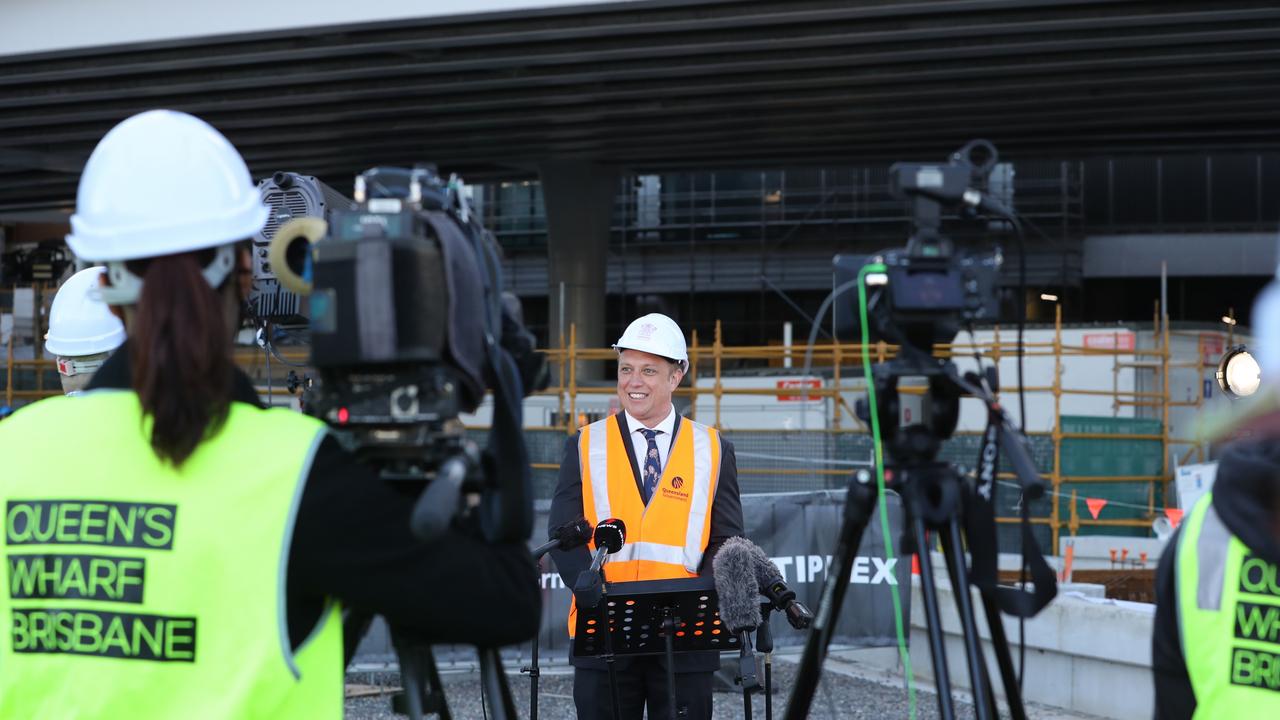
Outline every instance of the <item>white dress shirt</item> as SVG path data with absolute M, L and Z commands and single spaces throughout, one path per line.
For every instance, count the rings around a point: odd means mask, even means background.
M 648 439 L 638 430 L 648 427 L 624 410 L 624 414 L 630 433 L 637 470 L 643 475 L 645 458 L 648 450 Z M 659 458 L 661 469 L 665 468 L 670 449 L 675 422 L 676 414 L 673 405 L 667 416 L 656 425 L 648 429 L 661 430 L 654 440 L 659 452 Z

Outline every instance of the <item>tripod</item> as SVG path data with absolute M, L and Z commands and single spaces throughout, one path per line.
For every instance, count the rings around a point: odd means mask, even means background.
M 411 632 L 398 628 L 392 630 L 392 638 L 400 664 L 403 691 L 392 698 L 392 711 L 419 720 L 426 715 L 436 715 L 441 720 L 451 720 L 451 715 L 436 664 L 428 643 Z M 518 714 L 505 676 L 499 651 L 495 648 L 477 648 L 482 692 L 488 717 L 500 720 L 518 720 Z
M 1033 598 L 1009 588 L 999 592 L 992 581 L 972 575 L 963 552 L 968 539 L 975 567 L 994 574 L 994 522 L 989 505 L 994 494 L 995 462 L 1002 439 L 1026 496 L 1033 499 L 1043 494 L 1044 486 L 1025 447 L 1025 440 L 1017 433 L 976 376 L 961 378 L 950 363 L 943 364 L 908 352 L 902 358 L 877 367 L 876 394 L 888 400 L 877 412 L 889 409 L 896 424 L 896 386 L 899 376 L 929 376 L 931 406 L 927 423 L 891 431 L 886 445 L 891 459 L 885 466 L 886 487 L 896 490 L 901 497 L 906 521 L 904 551 L 919 553 L 922 596 L 941 719 L 950 720 L 956 717 L 929 544 L 930 533 L 939 539 L 956 600 L 977 719 L 994 720 L 1000 716 L 978 633 L 974 605 L 968 587 L 977 583 L 1009 708 L 1013 720 L 1026 718 L 1000 613 L 1001 609 L 1028 618 L 1051 600 L 1055 591 L 1054 576 L 1037 549 L 1028 556 L 1036 588 Z M 785 717 L 789 720 L 806 718 L 848 585 L 860 542 L 877 503 L 878 491 L 869 471 L 859 470 L 850 480 L 841 532 L 812 632 L 807 642 Z M 951 466 L 936 460 L 943 439 L 954 431 L 961 391 L 979 398 L 988 404 L 989 420 L 976 484 L 972 485 Z
M 413 631 L 399 627 L 391 627 L 391 636 L 400 664 L 403 691 L 392 699 L 393 710 L 414 720 L 421 720 L 425 714 L 435 714 L 441 720 L 452 719 L 428 639 Z M 479 470 L 478 452 L 473 444 L 463 443 L 460 450 L 448 456 L 438 464 L 435 480 L 422 491 L 412 511 L 411 526 L 416 536 L 426 539 L 438 537 L 450 524 L 459 505 L 464 483 Z M 483 701 L 489 716 L 498 720 L 517 720 L 518 716 L 504 671 L 499 651 L 495 648 L 477 647 Z M 417 480 L 415 475 L 401 476 L 385 468 L 382 475 L 390 480 Z

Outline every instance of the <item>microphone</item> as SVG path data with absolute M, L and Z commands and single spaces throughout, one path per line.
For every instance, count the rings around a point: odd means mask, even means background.
M 744 690 L 749 691 L 760 687 L 756 677 L 755 662 L 751 644 L 750 635 L 762 622 L 757 584 L 753 558 L 747 546 L 751 545 L 750 541 L 734 537 L 728 540 L 721 546 L 713 561 L 714 580 L 720 607 L 720 618 L 728 630 L 740 639 L 741 649 L 739 674 Z
M 581 572 L 574 585 L 573 592 L 577 606 L 581 608 L 595 608 L 603 597 L 603 582 L 600 571 L 606 556 L 618 552 L 624 544 L 626 532 L 624 522 L 616 518 L 610 518 L 600 522 L 596 527 L 592 538 L 596 546 L 590 568 Z
M 808 629 L 813 619 L 813 614 L 805 605 L 796 599 L 796 593 L 786 585 L 778 569 L 761 548 L 746 538 L 735 537 L 726 541 L 721 551 L 731 543 L 742 545 L 750 556 L 755 577 L 761 594 L 768 598 L 774 609 L 784 614 L 789 624 L 797 630 Z
M 535 548 L 532 553 L 536 560 L 552 550 L 559 550 L 564 551 L 571 550 L 586 544 L 593 537 L 592 528 L 585 518 L 581 517 L 575 520 L 556 527 L 549 534 L 549 541 Z
M 625 541 L 626 528 L 623 521 L 616 518 L 610 518 L 600 522 L 595 528 L 592 539 L 597 546 L 589 572 L 599 572 L 606 555 L 616 553 L 620 551 Z

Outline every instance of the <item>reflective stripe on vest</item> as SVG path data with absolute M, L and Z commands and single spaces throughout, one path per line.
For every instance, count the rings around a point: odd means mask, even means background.
M 7 585 L 0 597 L 0 717 L 131 718 L 215 717 L 340 718 L 342 714 L 342 635 L 339 610 L 330 608 L 295 655 L 288 638 L 285 584 L 289 543 L 304 481 L 325 429 L 317 420 L 283 409 L 264 410 L 233 402 L 224 425 L 178 469 L 160 461 L 149 446 L 150 427 L 133 392 L 94 391 L 77 398 L 53 398 L 29 405 L 0 425 L 0 457 L 5 458 L 3 499 Z
M 584 515 L 592 525 L 614 516 L 624 521 L 628 535 L 621 551 L 607 557 L 605 577 L 612 582 L 665 579 L 696 576 L 710 535 L 711 509 L 719 476 L 721 447 L 717 430 L 681 417 L 661 478 L 648 505 L 643 503 L 632 467 L 633 450 L 629 439 L 623 438 L 617 415 L 583 427 L 579 440 Z M 577 609 L 571 605 L 569 624 L 572 637 Z
M 1277 567 L 1254 555 L 1226 527 L 1212 506 L 1212 494 L 1205 494 L 1188 515 L 1178 542 L 1176 564 L 1179 630 L 1189 677 L 1197 701 L 1195 718 L 1254 717 L 1280 717 L 1280 578 Z

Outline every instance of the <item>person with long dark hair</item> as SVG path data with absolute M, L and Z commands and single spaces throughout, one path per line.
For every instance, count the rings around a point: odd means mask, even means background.
M 129 340 L 100 368 L 83 396 L 34 402 L 0 425 L 1 494 L 10 592 L 0 593 L 0 615 L 7 637 L 0 642 L 0 717 L 204 717 L 341 718 L 344 653 L 341 613 L 378 614 L 435 642 L 501 646 L 534 636 L 540 609 L 534 562 L 522 544 L 489 544 L 456 531 L 429 545 L 411 536 L 409 520 L 414 497 L 402 494 L 340 448 L 319 420 L 284 409 L 263 408 L 251 382 L 233 363 L 233 339 L 250 278 L 247 239 L 263 228 L 268 213 L 237 150 L 209 124 L 182 112 L 152 111 L 125 120 L 101 139 L 82 174 L 68 243 L 79 258 L 107 266 L 100 296 L 123 315 Z

